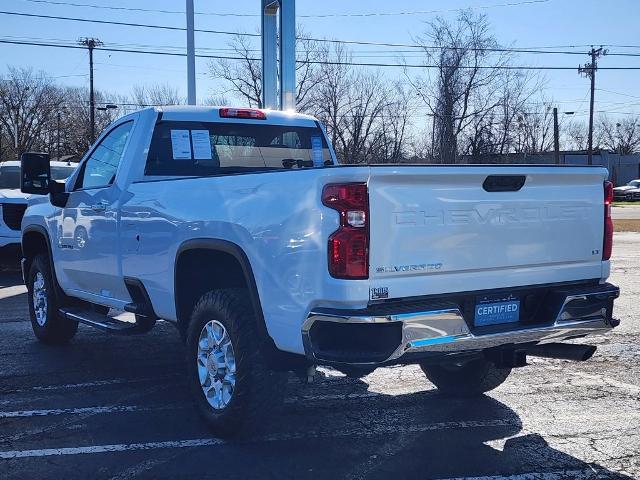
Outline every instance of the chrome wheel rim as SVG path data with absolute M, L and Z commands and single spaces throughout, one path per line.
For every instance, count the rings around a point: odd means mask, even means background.
M 213 320 L 205 324 L 201 331 L 198 343 L 197 364 L 199 379 L 202 390 L 210 406 L 218 411 L 227 407 L 233 396 L 236 380 L 236 365 L 233 345 L 226 329 L 220 322 Z
M 44 277 L 41 272 L 37 272 L 33 282 L 33 305 L 37 324 L 40 326 L 44 326 L 47 320 L 47 309 L 48 305 L 47 296 L 47 292 Z

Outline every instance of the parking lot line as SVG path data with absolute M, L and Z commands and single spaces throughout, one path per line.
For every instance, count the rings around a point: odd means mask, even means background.
M 90 454 L 144 450 L 198 447 L 220 445 L 225 441 L 214 438 L 209 438 L 207 439 L 199 439 L 176 441 L 154 442 L 130 444 L 118 444 L 80 447 L 71 447 L 59 448 L 0 452 L 0 459 L 10 459 L 34 457 L 59 456 L 68 455 Z
M 517 474 L 506 476 L 481 476 L 448 478 L 439 480 L 566 480 L 571 478 L 584 480 L 591 479 L 603 479 L 610 478 L 607 471 L 603 469 L 593 468 L 584 468 L 586 469 L 567 470 L 548 472 L 533 472 Z
M 174 375 L 168 375 L 159 377 L 155 377 L 152 379 L 147 378 L 125 379 L 120 378 L 80 383 L 57 385 L 33 386 L 28 390 L 39 391 L 66 390 L 80 388 L 88 388 L 98 386 L 102 386 L 148 382 L 155 382 L 163 380 L 168 380 L 173 378 L 177 378 L 182 375 L 176 374 Z M 24 390 L 19 390 L 19 392 L 26 391 Z
M 186 405 L 172 405 L 140 406 L 134 405 L 128 406 L 114 405 L 112 406 L 100 406 L 73 408 L 53 409 L 44 409 L 24 410 L 0 412 L 0 419 L 7 418 L 34 417 L 39 416 L 62 415 L 102 414 L 111 413 L 170 410 L 186 408 Z
M 327 432 L 310 432 L 269 435 L 255 439 L 250 443 L 265 443 L 312 438 L 366 437 L 383 434 L 396 434 L 400 433 L 415 434 L 431 431 L 452 429 L 487 428 L 511 426 L 518 426 L 518 419 L 496 419 L 498 420 L 447 422 L 406 426 L 390 425 L 375 425 L 367 428 L 359 427 L 351 429 L 326 431 Z M 188 448 L 206 446 L 223 445 L 225 441 L 214 438 L 201 438 L 197 439 L 170 441 L 141 443 L 103 445 L 26 450 L 0 451 L 0 459 L 12 459 L 36 457 L 59 456 L 103 453 L 176 448 Z

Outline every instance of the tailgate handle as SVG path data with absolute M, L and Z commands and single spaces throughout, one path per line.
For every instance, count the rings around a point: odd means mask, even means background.
M 504 192 L 519 191 L 524 186 L 526 179 L 526 175 L 490 175 L 484 180 L 483 185 L 484 190 L 488 192 Z

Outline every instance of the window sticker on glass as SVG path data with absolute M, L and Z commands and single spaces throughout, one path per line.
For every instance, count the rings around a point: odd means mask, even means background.
M 195 160 L 212 160 L 212 151 L 210 138 L 208 130 L 191 130 L 191 135 L 193 146 L 193 154 Z
M 312 154 L 312 158 L 314 166 L 323 166 L 324 162 L 323 145 L 321 136 L 313 135 L 311 138 Z
M 191 160 L 191 146 L 189 130 L 177 130 L 171 129 L 171 139 L 173 159 L 176 160 L 182 160 L 186 159 Z

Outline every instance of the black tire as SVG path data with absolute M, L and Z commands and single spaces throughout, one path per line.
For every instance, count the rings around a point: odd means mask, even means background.
M 511 372 L 511 368 L 498 368 L 490 361 L 483 359 L 477 359 L 461 364 L 421 364 L 422 369 L 429 381 L 433 383 L 441 393 L 451 396 L 462 397 L 478 396 L 496 388 L 504 382 Z
M 193 310 L 187 332 L 187 371 L 189 387 L 199 413 L 208 423 L 216 435 L 224 438 L 253 433 L 260 429 L 282 403 L 287 380 L 286 373 L 274 371 L 268 368 L 260 348 L 256 320 L 245 290 L 227 289 L 208 292 L 200 298 Z M 231 340 L 235 359 L 235 386 L 227 406 L 215 408 L 209 403 L 201 385 L 197 359 L 201 332 L 209 322 L 214 320 L 222 324 Z
M 27 278 L 28 298 L 29 310 L 32 328 L 38 340 L 45 344 L 56 345 L 64 344 L 68 342 L 73 338 L 77 331 L 78 326 L 77 322 L 69 320 L 59 315 L 58 310 L 59 307 L 56 295 L 54 278 L 52 274 L 48 257 L 44 254 L 39 254 L 32 261 Z M 37 281 L 39 286 L 42 278 L 44 285 L 43 297 L 46 301 L 46 305 L 44 309 L 45 314 L 37 318 L 34 302 L 34 285 Z

